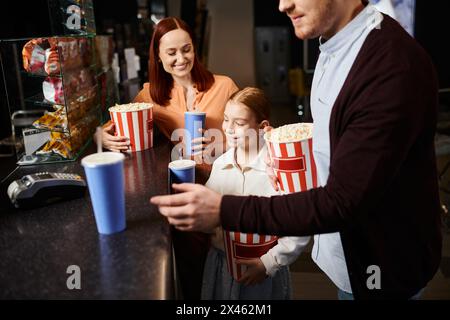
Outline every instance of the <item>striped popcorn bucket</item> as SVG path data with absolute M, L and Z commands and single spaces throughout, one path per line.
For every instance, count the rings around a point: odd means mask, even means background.
M 135 111 L 124 111 L 118 112 L 110 110 L 110 116 L 115 125 L 116 131 L 116 135 L 128 137 L 130 140 L 130 147 L 129 152 L 133 152 L 145 150 L 153 147 L 153 111 L 151 106 L 147 109 Z
M 302 140 L 284 143 L 282 142 L 272 142 L 267 140 L 269 149 L 269 153 L 274 164 L 274 171 L 279 181 L 279 186 L 282 191 L 286 193 L 300 192 L 305 191 L 318 186 L 317 176 L 317 172 L 313 156 L 312 145 L 312 138 Z
M 228 269 L 233 278 L 238 281 L 244 273 L 246 269 L 246 266 L 235 263 L 237 259 L 247 259 L 258 258 L 265 254 L 269 250 L 277 244 L 277 237 L 275 236 L 254 234 L 249 234 L 238 232 L 223 230 L 224 244 L 227 260 Z

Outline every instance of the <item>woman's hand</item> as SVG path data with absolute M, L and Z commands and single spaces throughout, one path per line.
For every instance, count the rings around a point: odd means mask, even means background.
M 114 152 L 120 152 L 125 151 L 129 149 L 130 143 L 128 138 L 123 136 L 114 136 L 115 128 L 115 124 L 112 122 L 106 126 L 102 128 L 101 132 L 102 136 L 101 138 L 102 142 L 104 148 L 108 149 Z
M 236 260 L 237 265 L 238 264 L 247 266 L 247 269 L 238 282 L 242 283 L 246 286 L 259 284 L 264 281 L 267 276 L 265 266 L 259 258 L 253 258 L 255 259 L 243 260 Z

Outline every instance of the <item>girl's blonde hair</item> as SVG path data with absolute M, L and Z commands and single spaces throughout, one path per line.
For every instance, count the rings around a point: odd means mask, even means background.
M 252 111 L 255 116 L 258 123 L 262 122 L 264 120 L 269 120 L 270 116 L 271 105 L 268 99 L 263 90 L 253 87 L 247 87 L 243 89 L 232 94 L 229 100 L 233 102 L 241 103 L 248 107 Z

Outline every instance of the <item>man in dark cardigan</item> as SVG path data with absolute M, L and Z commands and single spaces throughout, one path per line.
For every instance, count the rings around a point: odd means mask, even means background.
M 311 96 L 315 133 L 313 150 L 320 176 L 324 179 L 317 188 L 304 192 L 268 198 L 256 197 L 222 196 L 202 186 L 190 184 L 174 185 L 175 189 L 184 192 L 175 195 L 155 197 L 150 199 L 177 229 L 188 231 L 208 231 L 221 224 L 224 229 L 284 236 L 319 235 L 324 238 L 335 234 L 337 273 L 333 273 L 333 262 L 328 258 L 322 268 L 341 291 L 351 298 L 362 299 L 407 299 L 417 296 L 433 277 L 440 264 L 442 240 L 434 141 L 437 112 L 437 80 L 431 61 L 422 48 L 391 18 L 374 11 L 364 0 L 280 0 L 279 8 L 291 18 L 297 37 L 304 39 L 321 36 L 321 53 L 315 72 Z

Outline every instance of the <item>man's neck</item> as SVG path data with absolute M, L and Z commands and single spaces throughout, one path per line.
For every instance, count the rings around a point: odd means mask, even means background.
M 336 20 L 335 24 L 331 27 L 329 31 L 325 32 L 322 36 L 323 40 L 325 41 L 331 38 L 341 30 L 349 23 L 365 8 L 366 4 L 366 3 L 362 2 L 358 2 L 353 5 L 348 7 L 342 7 L 343 12 L 340 14 L 341 18 L 337 20 Z

